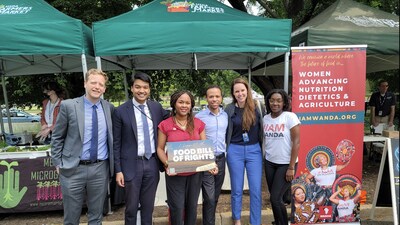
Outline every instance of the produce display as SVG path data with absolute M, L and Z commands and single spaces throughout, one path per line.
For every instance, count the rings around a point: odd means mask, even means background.
M 50 150 L 51 146 L 49 145 L 42 145 L 38 146 L 7 146 L 0 149 L 0 152 L 26 152 L 41 151 L 45 151 Z

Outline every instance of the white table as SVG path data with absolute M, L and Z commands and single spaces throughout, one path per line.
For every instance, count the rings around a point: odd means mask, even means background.
M 385 142 L 387 139 L 388 138 L 380 135 L 366 135 L 365 137 L 364 135 L 363 141 L 366 142 Z
M 366 135 L 363 140 L 364 144 L 364 147 L 366 147 L 365 145 L 367 142 L 370 143 L 369 150 L 367 150 L 367 154 L 369 158 L 370 160 L 371 158 L 371 151 L 374 144 L 378 145 L 377 144 L 379 143 L 383 147 L 385 142 L 387 138 L 388 137 L 386 137 L 379 135 Z

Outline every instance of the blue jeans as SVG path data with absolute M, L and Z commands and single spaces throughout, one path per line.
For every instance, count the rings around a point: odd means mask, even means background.
M 228 148 L 227 159 L 227 164 L 229 169 L 231 185 L 231 194 L 232 216 L 232 220 L 241 220 L 242 201 L 244 178 L 244 171 L 246 169 L 249 186 L 250 196 L 250 223 L 253 225 L 257 225 L 261 224 L 261 211 L 262 195 L 261 191 L 262 169 L 262 152 L 259 143 L 252 145 L 240 145 L 230 144 Z

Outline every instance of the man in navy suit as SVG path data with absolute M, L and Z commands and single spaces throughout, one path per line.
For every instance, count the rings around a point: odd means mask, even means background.
M 163 109 L 160 103 L 148 99 L 150 95 L 151 80 L 149 76 L 141 71 L 132 76 L 130 83 L 133 96 L 132 100 L 129 100 L 117 108 L 113 116 L 114 152 L 114 158 L 116 177 L 116 183 L 125 189 L 125 225 L 136 225 L 138 206 L 140 205 L 141 225 L 151 225 L 156 192 L 159 180 L 159 171 L 163 168 L 156 154 L 158 124 L 164 119 L 168 117 L 168 112 Z
M 111 119 L 114 108 L 110 103 L 100 98 L 105 93 L 108 78 L 106 74 L 100 70 L 96 69 L 90 69 L 85 76 L 84 86 L 86 91 L 86 95 L 76 98 L 62 101 L 53 132 L 51 154 L 53 165 L 55 165 L 59 174 L 63 197 L 64 217 L 64 225 L 75 225 L 79 223 L 83 203 L 86 193 L 86 199 L 88 210 L 88 225 L 101 224 L 103 213 L 103 207 L 107 192 L 109 177 L 113 172 L 113 148 L 112 123 Z

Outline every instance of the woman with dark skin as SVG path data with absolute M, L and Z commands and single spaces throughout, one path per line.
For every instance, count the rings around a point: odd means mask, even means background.
M 296 115 L 289 111 L 290 106 L 289 102 L 289 98 L 286 92 L 280 89 L 274 89 L 267 94 L 266 103 L 268 114 L 264 116 L 263 125 L 265 138 L 264 142 L 265 152 L 265 171 L 267 183 L 270 194 L 270 199 L 275 222 L 278 225 L 284 225 L 288 224 L 287 211 L 283 201 L 283 197 L 286 191 L 290 188 L 291 182 L 294 178 L 295 172 L 297 165 L 297 159 L 300 146 L 300 122 Z
M 166 172 L 165 179 L 166 177 L 167 199 L 170 212 L 171 224 L 178 225 L 195 225 L 197 216 L 197 203 L 202 182 L 202 173 L 195 172 L 189 173 L 175 173 L 170 171 L 165 147 L 167 142 L 175 142 L 199 140 L 206 140 L 205 129 L 205 125 L 201 120 L 194 117 L 193 114 L 193 108 L 195 103 L 193 95 L 187 91 L 178 91 L 171 96 L 170 103 L 172 110 L 171 117 L 161 122 L 158 127 L 158 139 L 157 154 L 160 160 L 164 165 Z M 218 172 L 217 168 L 209 171 L 214 175 Z

